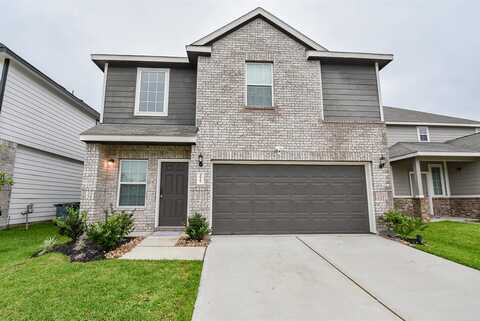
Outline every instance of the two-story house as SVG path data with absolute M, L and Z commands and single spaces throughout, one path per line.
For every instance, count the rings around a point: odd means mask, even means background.
M 3 44 L 0 45 L 0 171 L 14 177 L 13 187 L 5 187 L 0 190 L 0 228 L 13 224 L 25 223 L 27 218 L 25 213 L 29 212 L 28 217 L 29 221 L 41 221 L 50 220 L 56 216 L 55 203 L 79 202 L 85 152 L 85 144 L 79 140 L 79 134 L 97 123 L 99 113 Z
M 257 8 L 186 47 L 187 57 L 111 55 L 93 55 L 92 60 L 104 73 L 104 102 L 102 123 L 83 133 L 80 138 L 88 144 L 82 188 L 82 209 L 87 210 L 91 221 L 102 219 L 108 207 L 134 211 L 136 231 L 144 231 L 183 226 L 189 214 L 198 212 L 209 218 L 214 234 L 288 233 L 352 233 L 377 232 L 376 219 L 392 206 L 392 193 L 385 123 L 378 74 L 393 58 L 390 54 L 359 53 L 330 51 L 261 8 Z
M 394 57 L 389 54 L 361 53 L 329 51 L 260 7 L 186 47 L 187 57 L 112 55 L 92 55 L 92 60 L 104 73 L 104 94 L 103 123 L 81 134 L 81 139 L 87 143 L 87 156 L 82 189 L 82 208 L 88 211 L 91 220 L 102 219 L 107 207 L 134 211 L 137 232 L 184 226 L 188 214 L 198 212 L 207 216 L 215 234 L 292 233 L 360 233 L 377 231 L 377 219 L 395 204 L 399 209 L 427 218 L 434 214 L 455 215 L 456 209 L 467 204 L 479 206 L 480 181 L 471 181 L 471 176 L 478 176 L 476 157 L 480 155 L 465 140 L 476 139 L 469 136 L 453 141 L 449 141 L 475 132 L 479 122 L 383 106 L 378 74 Z

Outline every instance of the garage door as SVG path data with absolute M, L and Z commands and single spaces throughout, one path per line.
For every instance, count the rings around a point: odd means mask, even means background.
M 271 234 L 304 233 L 369 233 L 368 206 L 364 166 L 322 165 L 265 165 L 215 164 L 213 171 L 213 209 L 212 226 L 214 234 Z

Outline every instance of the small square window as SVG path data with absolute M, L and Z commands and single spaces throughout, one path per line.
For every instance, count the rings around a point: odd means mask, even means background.
M 169 80 L 169 69 L 159 68 L 137 68 L 136 96 L 135 97 L 135 115 L 142 116 L 168 116 L 168 102 Z
M 246 64 L 247 90 L 247 94 L 246 105 L 249 107 L 273 107 L 273 77 L 272 73 L 273 67 L 273 63 L 262 63 L 250 62 Z
M 417 127 L 418 138 L 419 142 L 429 142 L 430 140 L 429 135 L 429 131 L 428 127 Z

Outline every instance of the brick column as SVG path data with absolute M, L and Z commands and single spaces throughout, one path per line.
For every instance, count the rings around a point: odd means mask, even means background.
M 15 143 L 3 140 L 0 140 L 0 170 L 6 173 L 11 176 L 13 175 L 15 159 L 17 145 Z M 0 219 L 0 229 L 6 227 L 8 223 L 8 214 L 11 192 L 11 187 L 7 186 L 2 186 L 0 193 L 0 208 L 1 212 Z
M 105 204 L 106 182 L 105 180 L 106 176 L 106 167 L 104 154 L 102 144 L 89 143 L 87 144 L 86 153 L 81 190 L 81 211 L 87 211 L 88 215 L 88 222 L 90 223 L 102 219 L 104 214 Z

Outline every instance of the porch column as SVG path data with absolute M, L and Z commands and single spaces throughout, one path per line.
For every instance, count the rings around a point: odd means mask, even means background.
M 422 185 L 421 171 L 420 162 L 418 158 L 415 158 L 414 161 L 414 173 L 417 186 L 417 191 L 418 197 L 424 197 L 423 184 Z
M 443 162 L 444 174 L 445 177 L 444 178 L 446 190 L 446 195 L 449 196 L 451 195 L 450 187 L 449 176 L 447 164 L 447 161 L 444 160 Z

